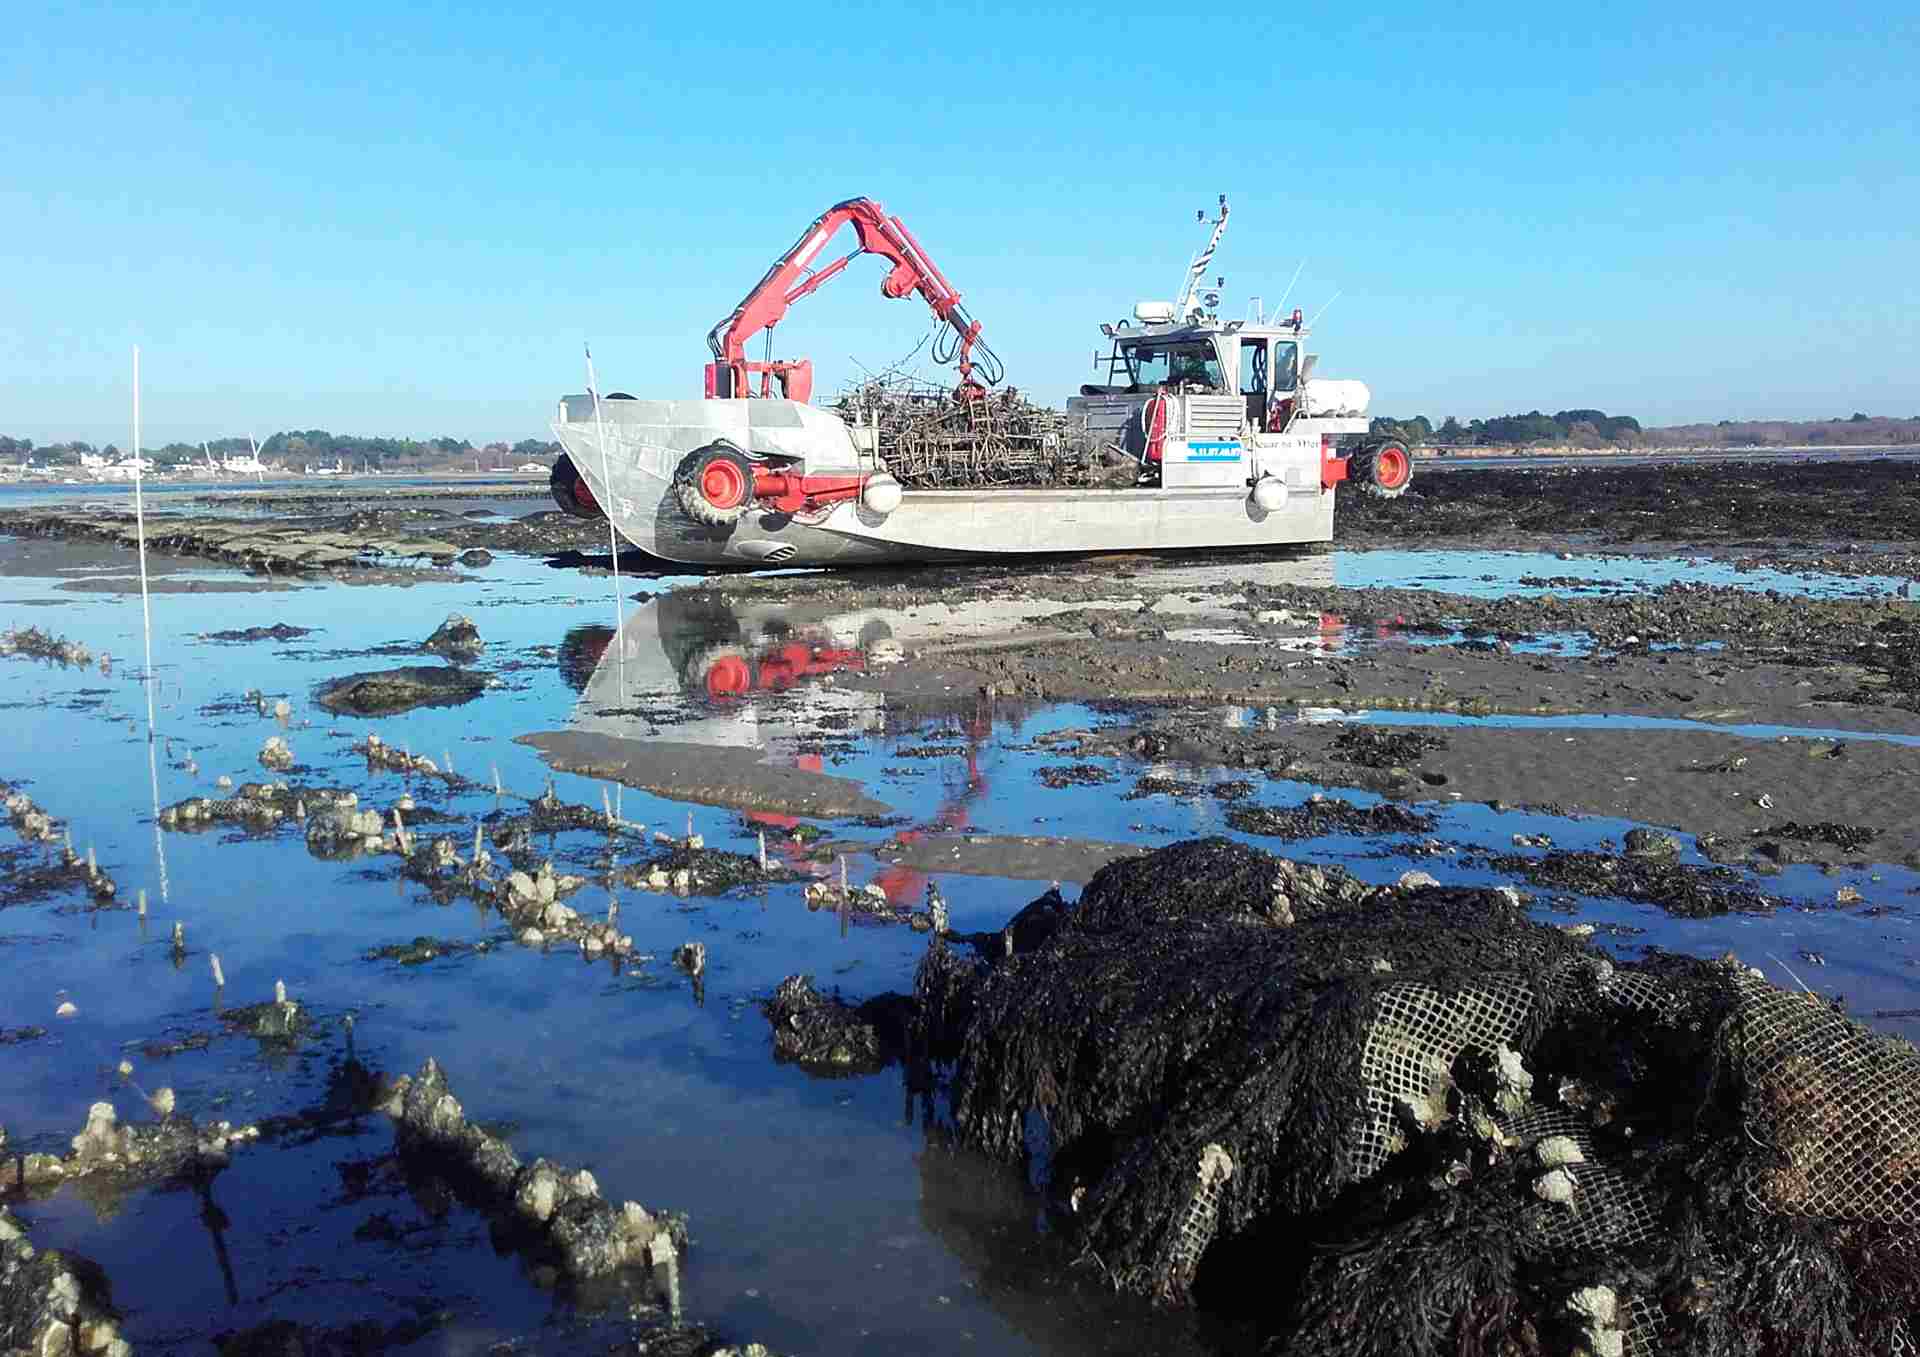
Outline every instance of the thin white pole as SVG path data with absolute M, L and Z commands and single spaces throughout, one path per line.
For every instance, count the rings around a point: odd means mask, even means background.
M 589 393 L 593 401 L 597 436 L 603 465 L 603 491 L 607 501 L 600 506 L 608 521 L 609 539 L 616 621 L 613 645 L 616 654 L 617 674 L 621 703 L 625 702 L 624 683 L 624 651 L 622 635 L 624 624 L 622 589 L 619 572 L 617 539 L 611 502 L 615 498 L 610 475 L 610 456 L 604 428 L 601 403 L 589 345 L 583 344 L 585 355 Z
M 140 378 L 140 350 L 136 345 L 133 350 L 133 416 L 132 447 L 137 533 L 143 609 L 143 629 L 146 635 L 148 676 L 151 677 L 151 624 L 147 564 L 144 536 L 144 519 L 141 451 Z M 151 717 L 151 686 L 149 682 L 148 692 Z
M 132 445 L 136 516 L 136 530 L 141 582 L 145 663 L 143 679 L 147 703 L 150 787 L 154 824 L 155 842 L 162 902 L 168 901 L 169 889 L 163 839 L 159 818 L 159 801 L 157 781 L 157 749 L 150 595 L 144 531 L 144 502 L 141 460 L 141 435 L 139 347 L 133 348 L 133 422 Z

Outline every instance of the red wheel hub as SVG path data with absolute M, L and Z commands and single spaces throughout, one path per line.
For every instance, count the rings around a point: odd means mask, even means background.
M 572 493 L 579 507 L 593 514 L 600 513 L 600 508 L 584 477 L 576 476 L 573 482 Z
M 704 681 L 709 698 L 729 698 L 742 696 L 750 691 L 752 684 L 751 670 L 746 660 L 738 656 L 721 656 L 707 670 Z
M 1386 448 L 1379 453 L 1375 466 L 1375 478 L 1377 483 L 1387 489 L 1394 489 L 1406 484 L 1410 477 L 1411 468 L 1408 454 L 1397 448 Z
M 735 463 L 727 459 L 715 458 L 701 470 L 699 483 L 702 496 L 717 509 L 730 509 L 745 503 L 748 496 L 749 484 L 747 477 Z

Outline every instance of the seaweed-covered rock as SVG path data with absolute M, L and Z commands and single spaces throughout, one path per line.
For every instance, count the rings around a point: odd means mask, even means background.
M 391 714 L 425 706 L 456 706 L 479 696 L 487 688 L 486 676 L 458 668 L 427 665 L 399 667 L 382 671 L 357 673 L 330 680 L 316 690 L 316 700 L 327 710 L 342 714 L 363 716 Z
M 813 1074 L 840 1075 L 871 1073 L 885 1067 L 902 1054 L 911 1006 L 896 996 L 882 996 L 854 1008 L 835 996 L 821 996 L 807 975 L 789 976 L 762 1006 L 772 1028 L 775 1058 L 792 1063 Z
M 396 1121 L 396 1139 L 402 1155 L 431 1168 L 457 1185 L 474 1203 L 497 1218 L 538 1257 L 549 1258 L 575 1279 L 598 1277 L 631 1264 L 651 1265 L 683 1256 L 688 1240 L 684 1216 L 650 1211 L 631 1200 L 617 1207 L 605 1202 L 590 1171 L 569 1169 L 542 1158 L 524 1166 L 506 1143 L 468 1120 L 438 1064 L 429 1058 L 418 1074 L 396 1080 L 382 1106 Z
M 232 643 L 271 640 L 285 641 L 296 639 L 311 634 L 313 629 L 279 622 L 269 625 L 256 625 L 245 628 L 216 631 L 204 634 L 204 639 Z
M 1682 845 L 1677 837 L 1657 830 L 1641 827 L 1628 831 L 1624 840 L 1624 851 L 1628 857 L 1644 859 L 1655 862 L 1676 862 L 1681 855 Z
M 422 643 L 421 649 L 458 661 L 470 661 L 479 657 L 485 647 L 477 625 L 465 614 L 453 613 Z
M 1446 737 L 1415 730 L 1396 730 L 1374 725 L 1346 725 L 1331 743 L 1331 757 L 1336 761 L 1377 769 L 1416 764 L 1426 752 L 1446 749 Z
M 25 628 L 11 628 L 0 632 L 0 657 L 19 656 L 46 660 L 66 666 L 82 667 L 92 663 L 92 655 L 86 647 L 78 642 L 55 636 L 37 627 L 30 626 Z
M 1701 867 L 1677 863 L 1668 857 L 1649 854 L 1638 856 L 1596 852 L 1555 850 L 1538 859 L 1517 855 L 1496 856 L 1490 863 L 1496 870 L 1518 876 L 1537 886 L 1588 895 L 1618 898 L 1653 904 L 1679 917 L 1702 918 L 1733 912 L 1765 913 L 1774 909 L 1778 902 L 1746 885 L 1738 874 L 1724 866 Z
M 325 1327 L 286 1320 L 269 1321 L 237 1332 L 228 1331 L 213 1335 L 212 1341 L 219 1357 L 366 1357 L 415 1344 L 445 1325 L 452 1317 L 449 1311 L 432 1315 L 395 1321 L 389 1325 L 370 1320 Z
M 0 1207 L 0 1352 L 95 1357 L 130 1357 L 132 1346 L 119 1334 L 118 1319 L 104 1272 L 93 1262 L 61 1250 L 38 1250 L 30 1243 L 20 1223 Z
M 1849 853 L 1857 852 L 1879 838 L 1880 832 L 1876 827 L 1832 822 L 1803 823 L 1787 822 L 1754 832 L 1754 837 L 1780 839 L 1829 844 Z
M 1284 924 L 1347 908 L 1367 897 L 1371 889 L 1340 868 L 1303 865 L 1227 839 L 1218 837 L 1179 843 L 1141 857 L 1122 860 L 1100 870 L 1086 886 L 1073 913 L 1075 931 L 1093 932 L 1134 927 L 1147 920 L 1160 923 L 1213 919 Z
M 155 1092 L 152 1105 L 161 1115 L 150 1121 L 122 1123 L 112 1102 L 92 1103 L 84 1126 L 72 1137 L 67 1154 L 28 1153 L 19 1162 L 21 1184 L 32 1187 L 95 1179 L 95 1196 L 136 1186 L 210 1174 L 228 1164 L 232 1151 L 258 1140 L 259 1129 L 218 1120 L 201 1125 L 191 1117 L 175 1112 L 173 1090 L 164 1088 Z
M 1115 778 L 1112 771 L 1100 765 L 1084 763 L 1051 765 L 1039 768 L 1036 772 L 1037 779 L 1050 788 L 1060 789 L 1072 786 L 1105 784 Z
M 1297 840 L 1333 834 L 1365 835 L 1430 833 L 1436 825 L 1436 818 L 1387 801 L 1363 808 L 1343 799 L 1316 796 L 1299 805 L 1282 808 L 1241 805 L 1231 806 L 1226 814 L 1229 825 L 1242 832 L 1289 840 Z

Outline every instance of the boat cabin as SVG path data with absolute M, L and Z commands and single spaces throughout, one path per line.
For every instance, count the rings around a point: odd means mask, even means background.
M 1278 432 L 1290 417 L 1304 371 L 1312 366 L 1312 357 L 1302 354 L 1306 331 L 1297 325 L 1250 325 L 1243 322 L 1147 325 L 1137 330 L 1123 322 L 1101 328 L 1113 340 L 1110 354 L 1095 359 L 1096 371 L 1104 365 L 1105 381 L 1081 385 L 1082 398 L 1134 397 L 1141 401 L 1161 390 L 1176 395 L 1237 396 L 1249 428 Z

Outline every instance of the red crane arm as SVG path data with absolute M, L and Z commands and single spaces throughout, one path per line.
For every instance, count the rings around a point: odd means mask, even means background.
M 917 291 L 937 318 L 953 328 L 961 394 L 978 394 L 984 387 L 974 376 L 974 354 L 978 348 L 989 384 L 1000 381 L 999 361 L 979 338 L 981 326 L 961 307 L 961 298 L 902 222 L 869 198 L 855 198 L 837 204 L 817 218 L 731 313 L 710 332 L 708 341 L 714 360 L 706 369 L 707 397 L 769 396 L 776 379 L 784 397 L 804 402 L 811 397 L 812 369 L 809 359 L 749 362 L 745 350 L 748 340 L 778 324 L 793 303 L 817 290 L 864 253 L 878 254 L 892 265 L 880 284 L 882 295 L 897 300 Z M 858 243 L 853 251 L 816 270 L 813 262 L 842 225 L 853 225 Z M 759 391 L 752 390 L 754 375 L 759 377 Z

